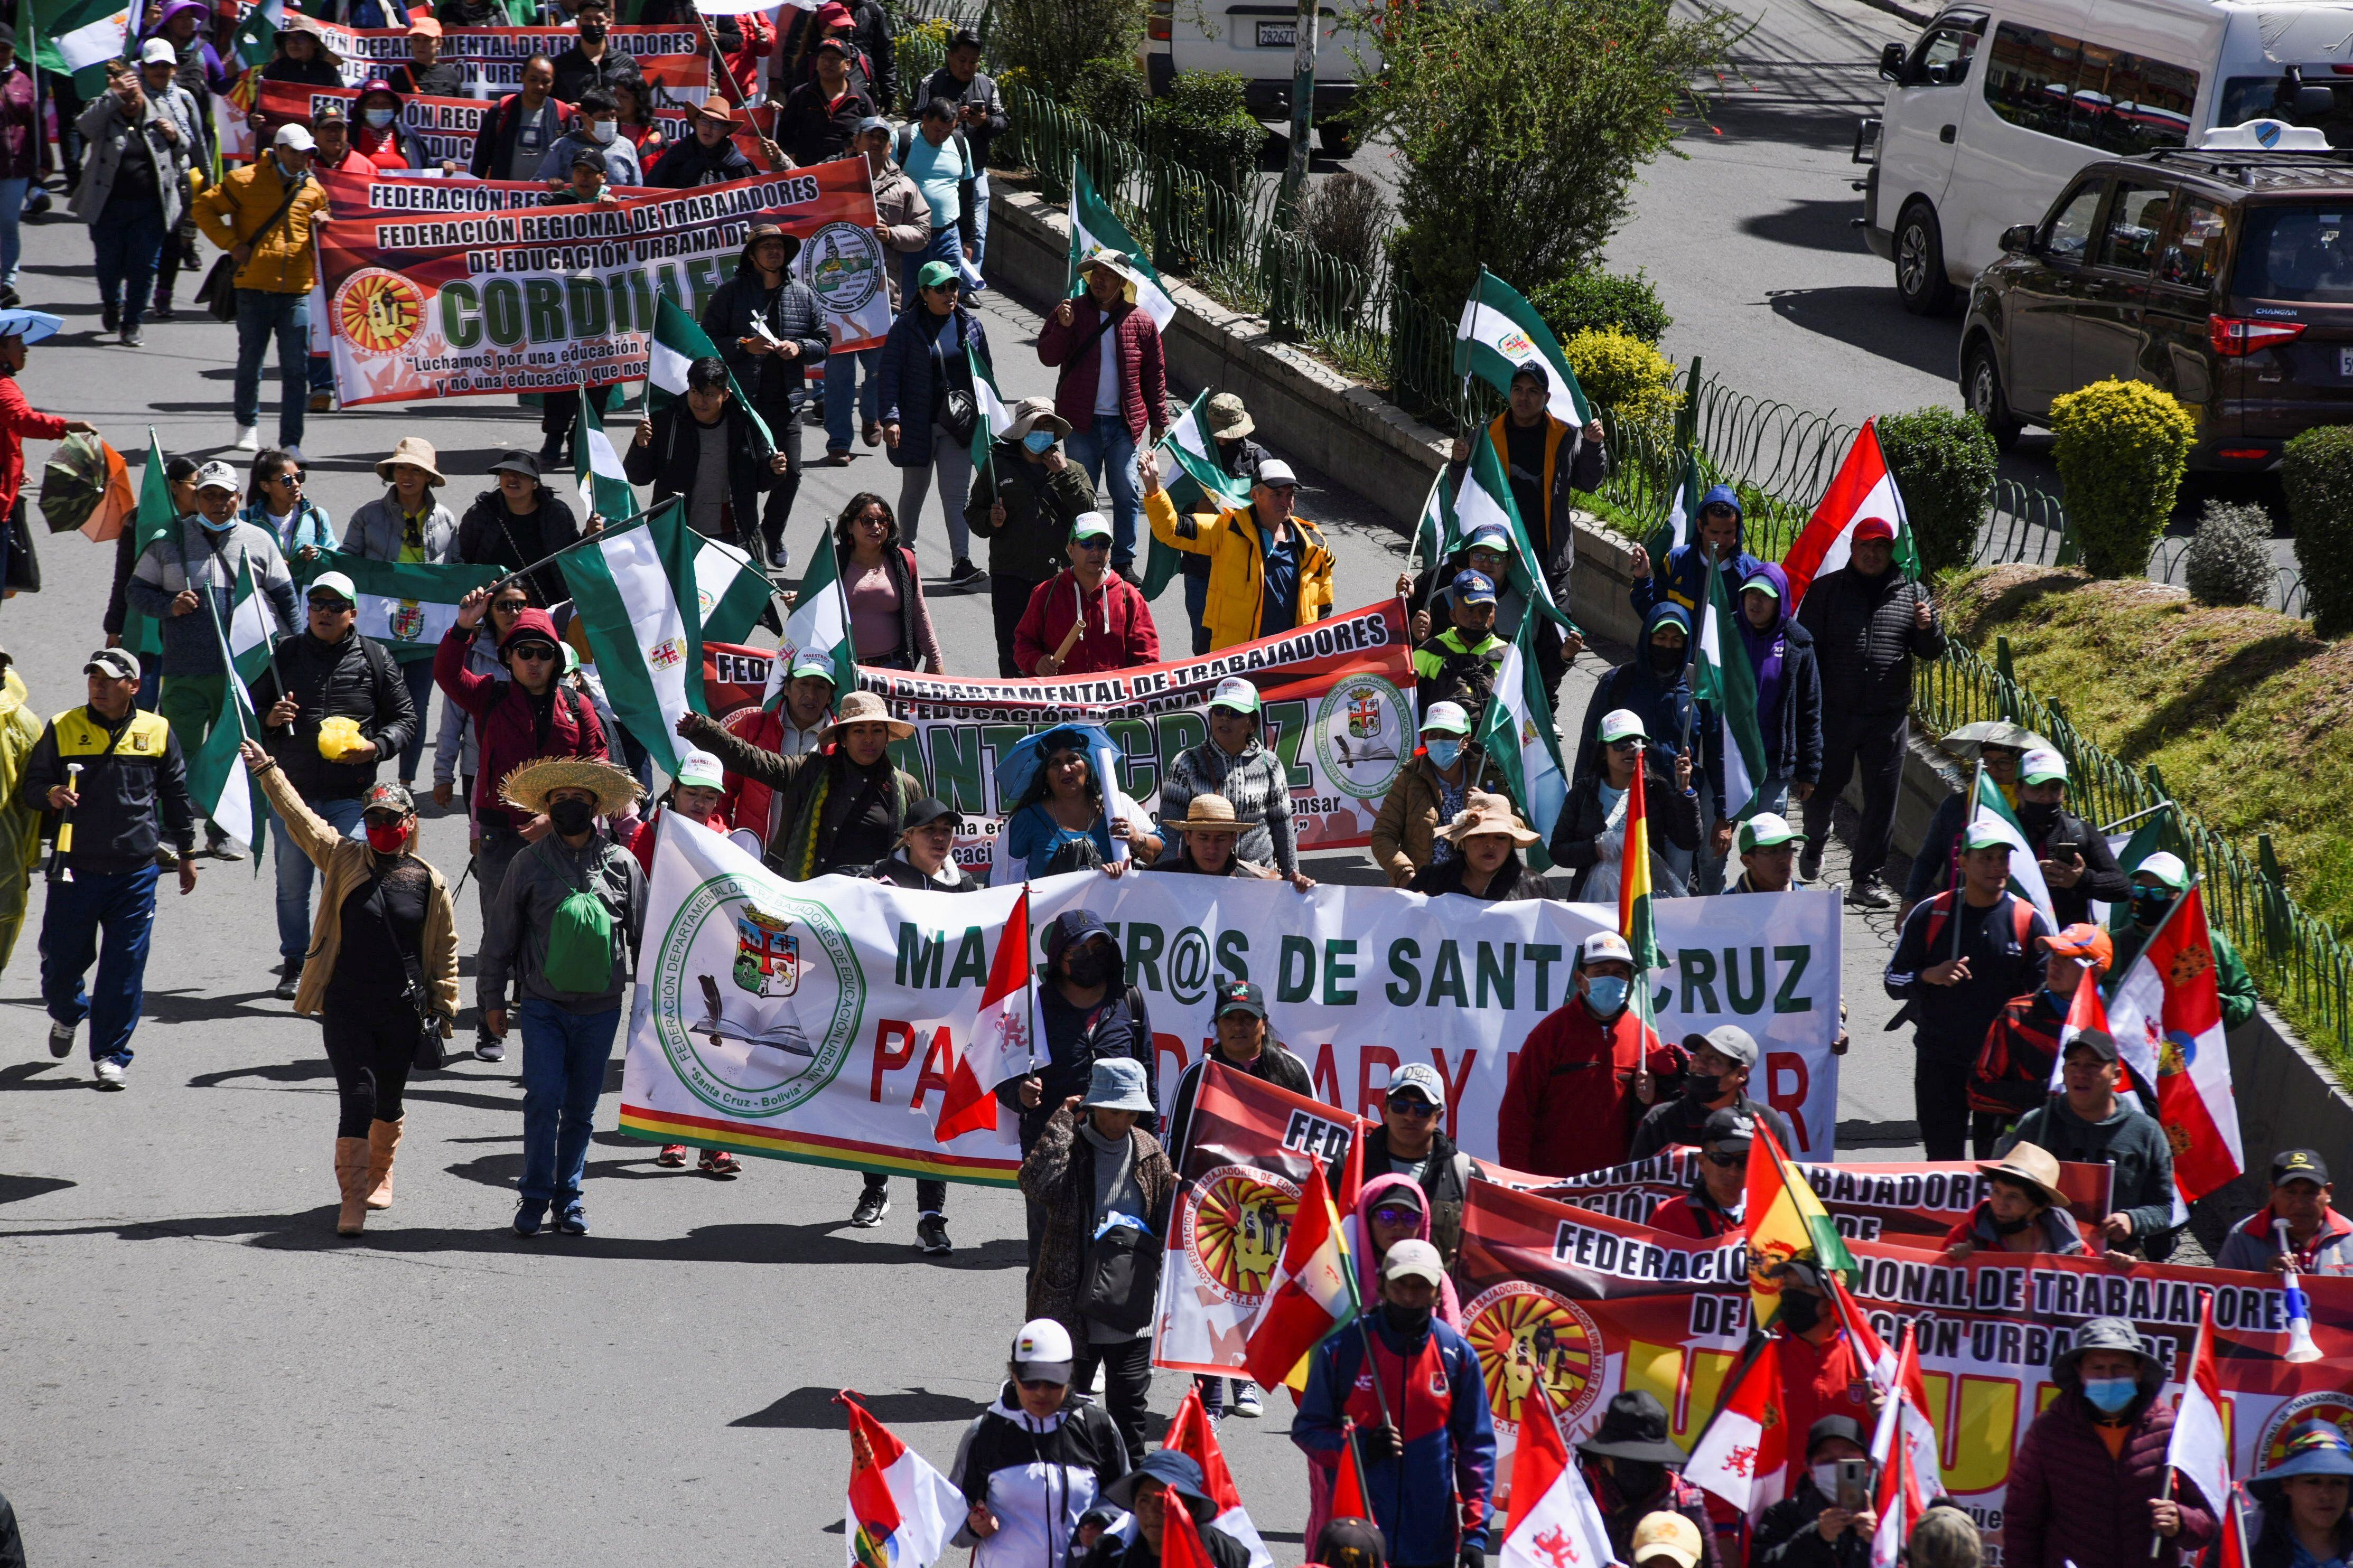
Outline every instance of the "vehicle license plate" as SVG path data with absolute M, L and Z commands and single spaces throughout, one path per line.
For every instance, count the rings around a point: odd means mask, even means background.
M 2353 379 L 2353 346 L 2340 347 L 2338 352 L 2339 364 L 2339 374 L 2341 378 Z
M 1256 44 L 1262 48 L 1272 47 L 1293 48 L 1296 43 L 1296 21 L 1261 21 L 1256 22 Z

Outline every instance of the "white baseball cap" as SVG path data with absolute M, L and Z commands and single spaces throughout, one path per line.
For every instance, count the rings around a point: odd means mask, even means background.
M 310 131 L 302 124 L 290 122 L 279 127 L 272 142 L 277 148 L 306 152 L 315 151 L 315 142 Z
M 1623 937 L 1616 931 L 1604 930 L 1589 933 L 1579 947 L 1579 963 L 1587 966 L 1599 962 L 1614 961 L 1632 964 L 1633 957 L 1630 949 Z
M 1408 1089 L 1419 1093 L 1426 1102 L 1434 1107 L 1443 1108 L 1447 1102 L 1443 1081 L 1433 1067 L 1421 1063 L 1411 1063 L 1399 1068 L 1390 1076 L 1384 1097 Z
M 721 761 L 711 753 L 699 750 L 688 750 L 681 759 L 675 783 L 681 786 L 717 789 L 724 789 L 724 772 Z
M 157 63 L 177 66 L 177 54 L 172 44 L 161 37 L 148 38 L 142 47 L 140 57 L 140 66 Z
M 1630 709 L 1617 709 L 1605 713 L 1599 727 L 1599 739 L 1607 744 L 1629 738 L 1647 739 L 1647 732 L 1640 716 Z
M 1421 733 L 1440 732 L 1461 736 L 1470 733 L 1470 721 L 1466 710 L 1460 704 L 1451 701 L 1441 700 L 1432 703 L 1423 718 L 1420 727 Z
M 238 489 L 236 471 L 228 462 L 216 459 L 202 464 L 193 479 L 195 489 L 217 489 L 235 493 Z
M 1256 714 L 1261 705 L 1260 695 L 1255 686 L 1248 679 L 1237 677 L 1223 679 L 1215 689 L 1208 706 L 1223 708 L 1244 714 Z
M 2027 752 L 2020 761 L 2017 776 L 2021 784 L 2040 784 L 2049 782 L 2065 783 L 2068 778 L 2068 770 L 2063 757 L 2052 748 L 2038 748 Z
M 1278 458 L 1268 458 L 1261 462 L 1255 482 L 1269 488 L 1295 487 L 1298 482 L 1294 472 L 1287 463 Z
M 1013 1342 L 1010 1357 L 1018 1374 L 1036 1380 L 1069 1382 L 1074 1359 L 1072 1341 L 1067 1329 L 1051 1318 L 1039 1318 L 1023 1324 Z
M 340 572 L 329 571 L 321 574 L 311 581 L 305 592 L 305 599 L 323 593 L 338 597 L 346 604 L 355 604 L 357 596 L 354 584 L 349 575 Z

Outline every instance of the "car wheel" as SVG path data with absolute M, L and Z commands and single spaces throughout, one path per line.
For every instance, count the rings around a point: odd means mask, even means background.
M 2010 408 L 1991 345 L 1981 340 L 1973 345 L 1968 355 L 1961 390 L 1968 407 L 1981 420 L 2001 451 L 2013 449 L 2023 426 Z
M 1935 315 L 1946 309 L 1953 294 L 1942 253 L 1940 229 L 1933 209 L 1924 202 L 1910 205 L 1899 218 L 1894 242 L 1896 282 L 1900 299 L 1907 310 L 1916 315 Z
M 1354 151 L 1354 137 L 1349 128 L 1336 123 L 1326 122 L 1315 128 L 1319 147 L 1324 154 L 1336 160 L 1345 160 Z

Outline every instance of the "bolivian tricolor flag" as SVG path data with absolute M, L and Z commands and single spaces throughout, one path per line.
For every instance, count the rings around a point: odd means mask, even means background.
M 1852 1276 L 1857 1267 L 1818 1195 L 1791 1163 L 1768 1126 L 1761 1119 L 1756 1121 L 1747 1164 L 1744 1214 L 1747 1218 L 1753 1320 L 1758 1329 L 1770 1328 L 1778 1316 L 1781 1290 L 1778 1266 L 1788 1261 L 1805 1262 L 1824 1272 Z
M 1649 976 L 1659 957 L 1653 910 L 1650 852 L 1647 838 L 1647 810 L 1643 759 L 1638 755 L 1627 797 L 1619 897 L 1620 930 L 1632 953 L 1637 1005 L 1646 1024 L 1651 1016 Z

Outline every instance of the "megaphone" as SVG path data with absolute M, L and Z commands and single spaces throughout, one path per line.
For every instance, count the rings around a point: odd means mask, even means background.
M 2289 1344 L 2282 1358 L 2295 1364 L 2321 1360 L 2322 1352 L 2313 1340 L 2310 1329 L 2310 1307 L 2293 1266 L 2294 1252 L 2285 1220 L 2274 1220 L 2274 1232 L 2283 1258 L 2288 1261 L 2284 1281 Z

